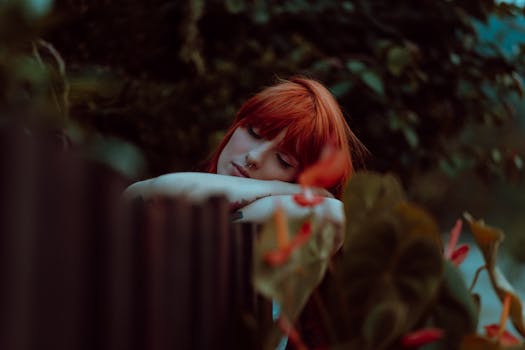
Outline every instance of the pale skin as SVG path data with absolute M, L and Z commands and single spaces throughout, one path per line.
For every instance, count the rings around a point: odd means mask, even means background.
M 212 195 L 224 195 L 231 204 L 233 209 L 238 209 L 237 221 L 264 222 L 273 214 L 277 206 L 282 206 L 290 218 L 301 218 L 312 213 L 320 219 L 324 219 L 341 226 L 344 222 L 343 204 L 324 189 L 314 189 L 314 194 L 326 197 L 324 201 L 313 209 L 301 207 L 292 200 L 293 195 L 301 192 L 301 187 L 297 184 L 289 182 L 297 177 L 299 163 L 294 156 L 283 151 L 279 145 L 285 136 L 285 130 L 274 139 L 268 140 L 259 136 L 257 128 L 245 127 L 239 127 L 235 131 L 219 156 L 217 167 L 217 174 L 203 173 L 176 173 L 168 174 L 133 184 L 125 191 L 124 196 L 128 198 L 139 196 L 146 198 L 152 198 L 158 196 L 185 196 L 196 201 L 201 201 Z

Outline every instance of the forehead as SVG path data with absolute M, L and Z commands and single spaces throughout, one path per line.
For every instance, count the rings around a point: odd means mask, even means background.
M 300 162 L 302 166 L 307 166 L 316 162 L 327 139 L 312 120 L 306 114 L 298 115 L 278 115 L 258 114 L 254 113 L 245 117 L 239 125 L 257 127 L 260 135 L 267 139 L 273 139 L 281 135 L 278 147 L 283 151 L 294 157 Z
M 301 149 L 300 144 L 298 139 L 298 135 L 293 135 L 293 133 L 289 132 L 289 128 L 281 123 L 277 125 L 273 125 L 270 123 L 263 124 L 248 124 L 251 126 L 257 128 L 257 132 L 265 139 L 270 140 L 274 143 L 276 147 L 285 152 L 295 157 L 300 153 Z

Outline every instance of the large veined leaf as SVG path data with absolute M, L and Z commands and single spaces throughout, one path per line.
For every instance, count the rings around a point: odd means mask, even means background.
M 341 255 L 337 256 L 329 273 L 319 290 L 318 309 L 322 309 L 319 321 L 325 330 L 326 342 L 348 349 L 389 349 L 396 346 L 401 336 L 421 322 L 439 291 L 443 269 L 443 261 L 438 229 L 431 217 L 418 207 L 406 202 L 401 185 L 393 176 L 370 173 L 357 173 L 346 187 L 344 198 L 347 223 L 345 245 Z
M 470 334 L 475 332 L 478 324 L 478 308 L 476 304 L 475 299 L 469 292 L 460 271 L 449 261 L 445 261 L 445 265 L 444 276 L 440 292 L 432 312 L 431 317 L 433 325 L 444 330 L 446 336 L 438 342 L 439 349 L 457 348 L 465 334 Z
M 346 298 L 350 307 L 347 311 L 351 327 L 356 327 L 358 331 L 375 337 L 367 337 L 369 348 L 378 349 L 389 347 L 390 343 L 414 327 L 421 319 L 438 293 L 442 276 L 443 262 L 440 248 L 432 237 L 436 234 L 435 227 L 429 218 L 416 219 L 406 213 L 413 214 L 419 210 L 406 203 L 401 203 L 393 209 L 375 217 L 370 217 L 367 224 L 362 225 L 361 230 L 350 237 L 347 243 L 342 265 Z M 364 324 L 365 329 L 359 330 L 361 324 Z M 421 210 L 420 215 L 426 215 Z
M 475 220 L 468 214 L 465 215 L 477 244 L 481 250 L 484 258 L 491 283 L 497 295 L 502 302 L 507 294 L 511 295 L 510 317 L 517 331 L 523 336 L 525 336 L 525 327 L 523 311 L 523 306 L 520 298 L 516 292 L 496 265 L 496 259 L 499 246 L 505 237 L 501 230 L 485 225 L 483 221 L 479 220 Z

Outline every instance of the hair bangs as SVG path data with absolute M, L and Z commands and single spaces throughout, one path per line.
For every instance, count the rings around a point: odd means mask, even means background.
M 265 139 L 273 139 L 285 130 L 286 134 L 279 147 L 299 162 L 299 172 L 318 161 L 325 147 L 331 145 L 344 152 L 348 160 L 348 168 L 336 185 L 328 190 L 337 197 L 341 196 L 343 187 L 353 170 L 353 154 L 360 160 L 367 151 L 350 129 L 336 100 L 324 86 L 315 80 L 299 77 L 294 77 L 288 81 L 282 80 L 276 85 L 264 89 L 246 101 L 238 111 L 235 121 L 212 156 L 209 171 L 215 172 L 219 155 L 237 127 L 254 127 L 258 129 L 258 133 Z

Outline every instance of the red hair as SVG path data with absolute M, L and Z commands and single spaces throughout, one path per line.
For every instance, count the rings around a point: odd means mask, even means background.
M 350 129 L 344 118 L 341 108 L 330 92 L 319 82 L 301 77 L 294 77 L 288 81 L 284 80 L 275 85 L 265 89 L 249 99 L 242 105 L 237 114 L 234 122 L 215 151 L 211 156 L 208 171 L 216 174 L 219 156 L 237 128 L 249 126 L 257 127 L 264 138 L 272 139 L 278 135 L 282 130 L 286 129 L 286 136 L 280 146 L 299 160 L 298 174 L 307 167 L 313 164 L 318 160 L 325 145 L 330 144 L 343 151 L 348 159 L 348 166 L 344 174 L 335 186 L 327 189 L 338 198 L 342 196 L 342 191 L 353 170 L 351 153 L 361 154 L 364 147 Z

